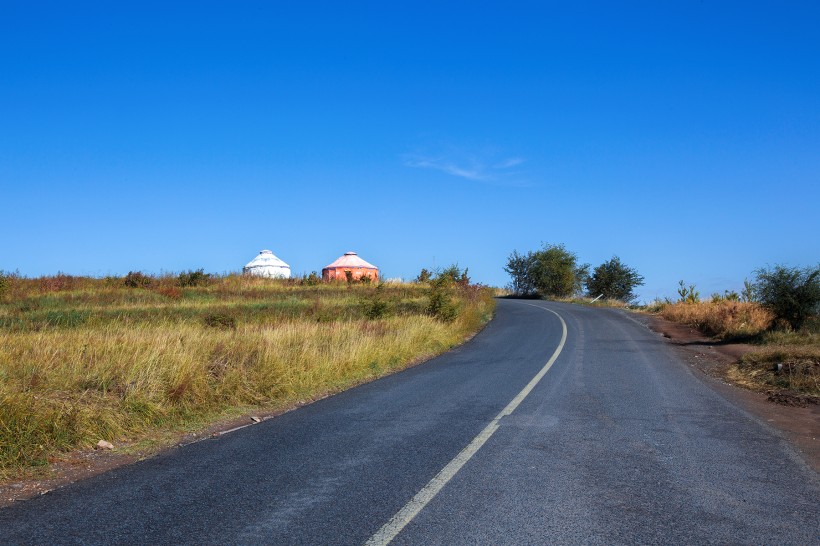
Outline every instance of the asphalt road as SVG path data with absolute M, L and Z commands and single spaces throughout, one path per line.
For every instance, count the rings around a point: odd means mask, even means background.
M 622 312 L 549 303 L 502 300 L 490 325 L 465 346 L 424 364 L 221 437 L 202 441 L 0 510 L 0 544 L 365 544 L 462 452 L 463 466 L 440 489 L 397 534 L 392 544 L 560 544 L 671 543 L 820 544 L 820 479 L 776 432 L 724 399 L 700 380 L 657 335 Z M 566 324 L 566 342 L 550 369 L 511 413 L 499 419 L 483 445 L 468 457 L 463 452 L 542 369 L 558 347 L 564 330 L 560 317 L 546 309 L 556 311 Z

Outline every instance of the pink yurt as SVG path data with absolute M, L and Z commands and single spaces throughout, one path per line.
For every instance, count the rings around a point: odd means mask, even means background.
M 338 280 L 343 281 L 347 279 L 347 270 L 351 273 L 353 280 L 358 280 L 365 276 L 369 276 L 372 281 L 377 281 L 379 273 L 378 268 L 359 257 L 355 252 L 346 252 L 345 254 L 321 270 L 323 280 L 328 281 Z

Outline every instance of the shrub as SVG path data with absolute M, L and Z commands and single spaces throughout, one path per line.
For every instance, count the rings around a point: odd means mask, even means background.
M 359 278 L 359 282 L 363 284 L 370 284 L 372 280 L 371 276 L 366 274 L 364 274 Z
M 644 278 L 634 269 L 630 268 L 623 264 L 616 255 L 610 260 L 605 262 L 594 269 L 592 274 L 586 281 L 588 294 L 592 297 L 602 296 L 606 299 L 627 302 L 635 300 L 634 288 L 643 285 Z
M 389 306 L 388 306 L 387 302 L 377 298 L 374 298 L 367 303 L 365 314 L 369 320 L 373 320 L 381 318 L 387 315 L 388 310 Z
M 308 286 L 314 286 L 318 285 L 321 281 L 321 277 L 316 271 L 312 271 L 309 275 L 303 277 L 301 284 Z
M 420 283 L 425 283 L 429 282 L 432 277 L 432 273 L 428 270 L 426 268 L 422 268 L 419 274 L 415 280 L 415 282 Z
M 236 318 L 226 313 L 211 313 L 203 316 L 203 323 L 209 327 L 221 329 L 236 329 Z
M 178 283 L 180 287 L 194 287 L 207 285 L 211 278 L 211 274 L 205 273 L 203 269 L 199 269 L 194 271 L 181 272 L 178 277 Z
M 683 303 L 700 303 L 700 296 L 699 292 L 695 289 L 695 285 L 691 284 L 687 287 L 684 281 L 680 279 L 679 283 L 679 287 L 677 291 L 679 295 L 680 299 L 679 301 Z
M 153 278 L 138 271 L 130 271 L 123 280 L 123 284 L 128 287 L 135 288 L 149 288 L 153 282 Z
M 783 321 L 795 330 L 800 329 L 808 318 L 817 314 L 820 309 L 820 266 L 812 268 L 800 268 L 777 265 L 771 268 L 761 268 L 756 271 L 757 280 L 755 284 L 757 296 L 760 302 L 774 313 L 778 320 Z
M 379 283 L 371 298 L 364 301 L 364 314 L 368 319 L 373 320 L 381 318 L 387 315 L 389 307 L 388 303 L 383 300 L 382 296 L 384 289 L 384 283 Z
M 451 277 L 443 275 L 439 275 L 430 282 L 430 291 L 427 309 L 427 314 L 445 322 L 450 322 L 457 318 L 459 310 L 456 304 L 452 301 L 453 281 Z
M 453 264 L 437 273 L 437 278 L 446 279 L 451 283 L 457 284 L 460 286 L 468 286 L 470 281 L 468 274 L 468 268 L 466 268 L 462 271 L 457 264 Z

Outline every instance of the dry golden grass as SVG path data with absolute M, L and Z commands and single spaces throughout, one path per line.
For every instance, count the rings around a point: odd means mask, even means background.
M 820 397 L 820 345 L 800 345 L 794 346 L 772 345 L 760 348 L 743 356 L 738 364 L 729 371 L 730 378 L 756 390 L 763 390 L 773 388 L 784 389 L 805 393 L 813 396 Z
M 67 450 L 89 447 L 102 438 L 117 443 L 149 440 L 166 432 L 203 424 L 243 408 L 282 408 L 383 375 L 458 344 L 490 318 L 494 304 L 487 290 L 454 288 L 450 296 L 460 311 L 454 321 L 443 322 L 425 314 L 427 287 L 400 285 L 379 289 L 363 286 L 302 286 L 291 283 L 229 277 L 198 288 L 185 288 L 171 298 L 150 290 L 95 285 L 92 281 L 66 281 L 67 289 L 41 290 L 43 284 L 26 280 L 30 286 L 15 286 L 18 296 L 0 303 L 0 478 L 49 462 Z M 366 318 L 375 300 L 386 302 L 382 318 Z
M 820 318 L 815 318 L 809 320 L 800 331 L 778 330 L 769 331 L 759 337 L 760 347 L 745 355 L 730 372 L 731 376 L 747 386 L 756 390 L 784 389 L 803 393 L 820 398 Z
M 771 312 L 756 303 L 721 300 L 716 302 L 686 303 L 681 302 L 665 305 L 660 311 L 660 315 L 668 320 L 689 325 L 708 335 L 715 336 L 723 339 L 746 338 L 757 336 L 771 327 L 774 317 Z

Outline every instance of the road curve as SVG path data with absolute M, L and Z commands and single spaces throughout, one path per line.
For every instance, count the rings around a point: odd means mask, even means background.
M 424 364 L 224 436 L 202 441 L 0 510 L 0 544 L 186 543 L 191 544 L 365 544 L 480 435 L 556 354 L 566 324 L 566 342 L 550 369 L 480 446 L 393 539 L 393 544 L 695 543 L 820 544 L 820 479 L 776 432 L 721 397 L 698 379 L 659 337 L 623 312 L 543 302 L 500 300 L 495 318 L 480 334 L 461 347 Z

